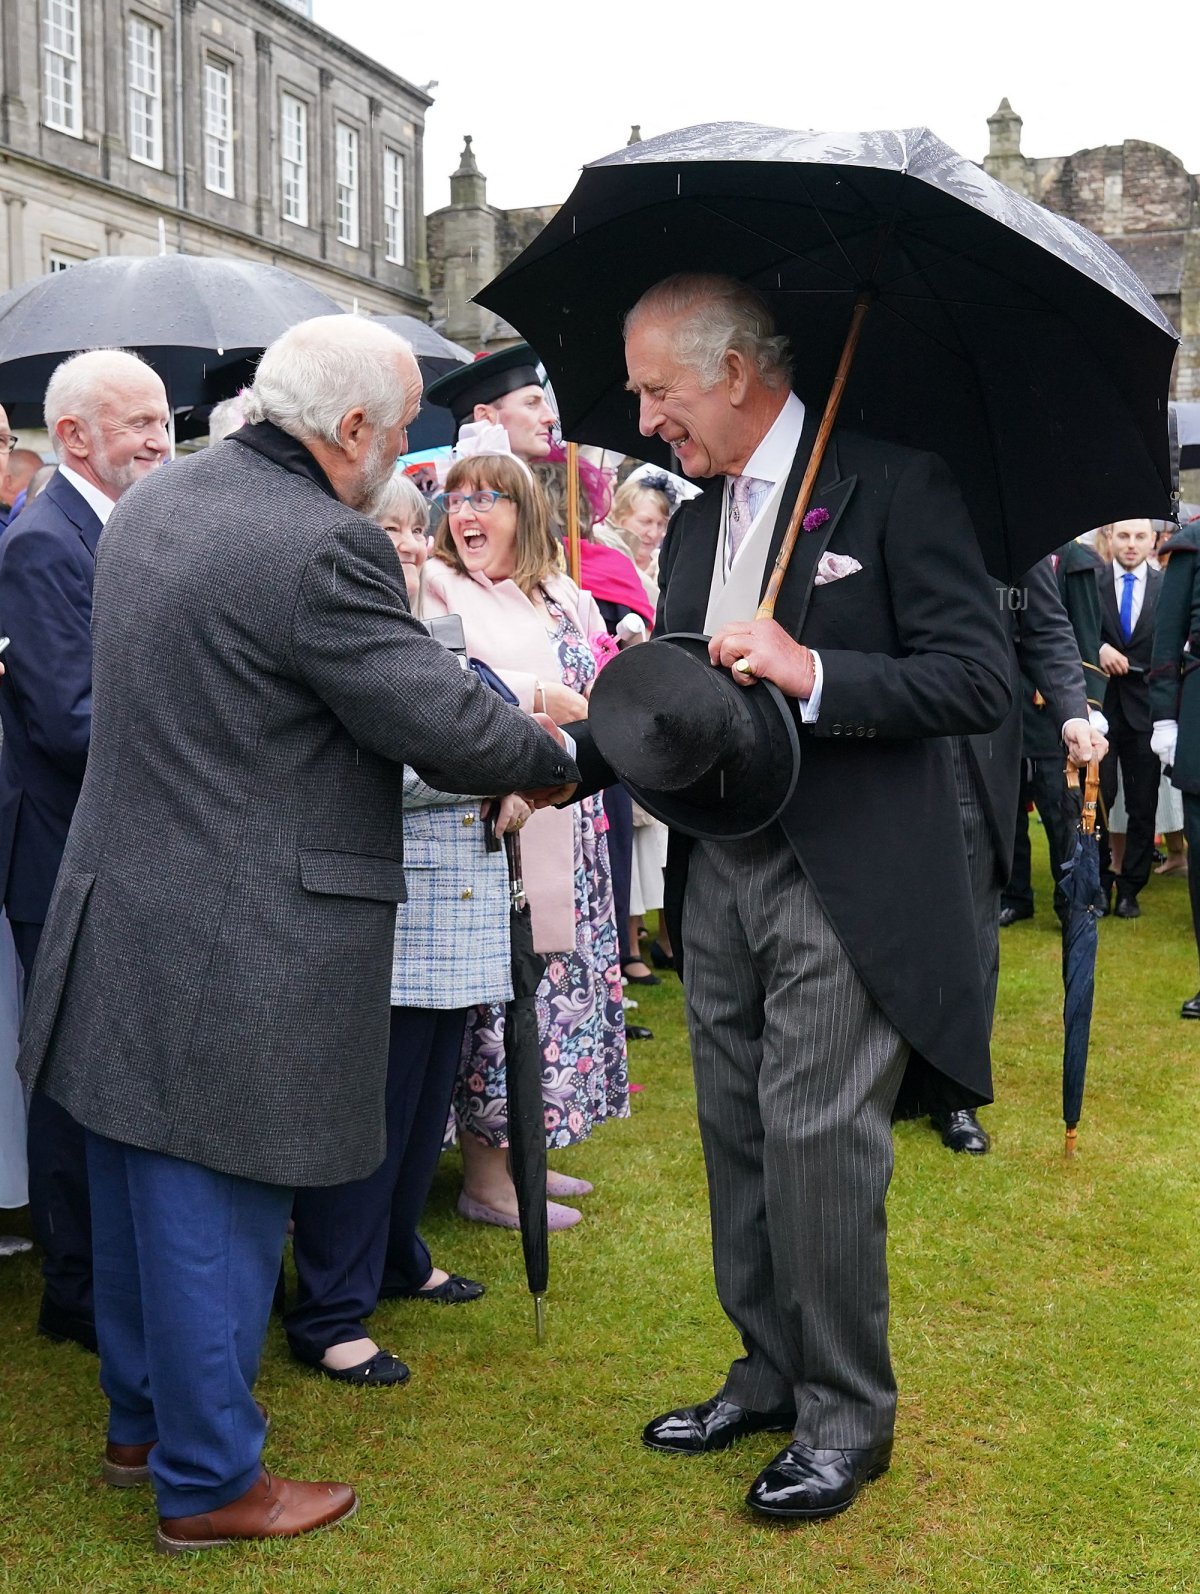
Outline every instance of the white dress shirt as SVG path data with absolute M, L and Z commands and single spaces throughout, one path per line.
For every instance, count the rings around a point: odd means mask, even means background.
M 83 478 L 65 465 L 59 464 L 58 473 L 82 496 L 98 517 L 102 525 L 106 524 L 115 506 L 115 502 L 92 483 Z
M 766 484 L 761 491 L 759 507 L 750 530 L 755 528 L 758 516 L 769 501 L 774 487 L 788 475 L 800 442 L 805 418 L 805 405 L 795 393 L 790 393 L 774 422 L 755 449 L 741 474 Z M 819 654 L 810 649 L 814 672 L 814 688 L 809 698 L 799 700 L 803 723 L 813 723 L 819 715 L 823 682 L 823 671 Z M 732 505 L 732 478 L 725 477 L 725 523 Z M 737 558 L 741 556 L 749 540 L 749 533 L 739 546 Z

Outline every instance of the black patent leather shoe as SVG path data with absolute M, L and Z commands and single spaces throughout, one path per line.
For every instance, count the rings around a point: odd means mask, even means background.
M 450 1274 L 442 1283 L 432 1288 L 411 1288 L 384 1284 L 380 1290 L 380 1300 L 401 1299 L 426 1301 L 444 1305 L 464 1304 L 480 1298 L 487 1292 L 483 1284 L 460 1275 Z
M 864 1485 L 888 1471 L 892 1452 L 892 1441 L 871 1448 L 849 1449 L 815 1449 L 794 1440 L 759 1474 L 746 1497 L 748 1505 L 758 1513 L 775 1518 L 817 1520 L 833 1516 L 849 1508 Z
M 699 1454 L 723 1450 L 745 1436 L 762 1431 L 788 1432 L 794 1428 L 796 1417 L 795 1410 L 757 1411 L 747 1409 L 718 1395 L 698 1405 L 676 1409 L 653 1419 L 642 1432 L 643 1442 L 652 1449 L 674 1453 Z
M 1126 896 L 1118 896 L 1114 911 L 1116 918 L 1127 919 L 1138 919 L 1141 915 L 1141 911 L 1135 896 L 1128 895 Z
M 36 1327 L 39 1335 L 57 1343 L 72 1341 L 91 1354 L 99 1354 L 94 1318 L 70 1311 L 43 1296 Z
M 362 1386 L 400 1386 L 406 1383 L 410 1376 L 410 1369 L 395 1356 L 383 1349 L 379 1349 L 363 1362 L 343 1369 L 330 1367 L 320 1360 L 298 1355 L 293 1347 L 293 1355 L 300 1361 L 333 1381 Z
M 952 1151 L 974 1155 L 984 1155 L 990 1150 L 990 1138 L 979 1122 L 974 1112 L 968 1109 L 959 1109 L 944 1115 L 931 1115 L 931 1121 L 940 1134 L 944 1145 Z
M 1180 1012 L 1181 1019 L 1200 1019 L 1200 991 L 1194 996 L 1183 1003 Z
M 1008 927 L 1019 921 L 1033 918 L 1034 913 L 1032 908 L 1020 908 L 1012 906 L 1004 906 L 999 913 L 998 920 L 1000 927 Z

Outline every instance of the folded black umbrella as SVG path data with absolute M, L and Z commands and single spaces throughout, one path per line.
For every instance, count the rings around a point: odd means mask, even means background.
M 670 465 L 666 445 L 640 437 L 636 401 L 625 389 L 622 318 L 644 290 L 672 272 L 714 271 L 733 274 L 762 292 L 793 345 L 796 388 L 807 403 L 823 407 L 857 303 L 869 304 L 838 423 L 942 455 L 961 484 L 990 570 L 1009 582 L 1076 533 L 1121 517 L 1166 517 L 1171 487 L 1165 404 L 1177 336 L 1149 293 L 1115 252 L 1085 229 L 1014 193 L 924 129 L 844 134 L 798 133 L 740 123 L 696 126 L 629 146 L 586 167 L 571 196 L 523 254 L 477 296 L 533 344 L 553 380 L 565 436 Z
M 545 958 L 534 950 L 531 912 L 524 892 L 519 834 L 509 833 L 504 838 L 510 874 L 510 935 L 514 997 L 506 1006 L 504 1040 L 510 1165 L 517 1197 L 519 1220 L 528 1287 L 534 1299 L 537 1342 L 544 1338 L 544 1298 L 548 1285 L 549 1260 L 547 1197 L 547 1153 L 542 1071 L 543 1057 L 535 997 L 545 971 Z
M 250 377 L 253 360 L 281 333 L 301 320 L 341 312 L 341 306 L 319 289 L 280 267 L 242 260 L 174 253 L 155 256 L 105 256 L 29 281 L 0 298 L 0 393 L 11 420 L 18 425 L 41 425 L 45 388 L 55 367 L 71 353 L 102 346 L 122 347 L 140 353 L 162 377 L 173 410 L 214 403 L 235 393 Z
M 1095 970 L 1098 942 L 1097 909 L 1102 900 L 1098 841 L 1095 829 L 1099 780 L 1099 764 L 1089 764 L 1084 789 L 1078 837 L 1072 858 L 1064 867 L 1063 888 L 1067 909 L 1063 925 L 1062 967 L 1064 990 L 1064 1039 L 1062 1089 L 1063 1118 L 1066 1130 L 1065 1156 L 1075 1155 L 1077 1128 L 1081 1116 L 1094 998 Z M 1068 783 L 1078 792 L 1078 770 L 1069 772 Z

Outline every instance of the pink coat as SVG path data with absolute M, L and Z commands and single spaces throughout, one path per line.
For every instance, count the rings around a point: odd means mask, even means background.
M 526 712 L 533 712 L 536 681 L 562 682 L 557 653 L 546 630 L 542 614 L 511 579 L 494 584 L 483 575 L 462 575 L 440 560 L 431 558 L 423 568 L 421 612 L 425 618 L 454 613 L 462 618 L 468 654 L 485 662 L 502 677 Z M 536 813 L 522 831 L 522 871 L 531 908 L 536 951 L 546 953 L 574 951 L 576 935 L 576 907 L 574 895 L 574 816 L 570 809 L 544 809 Z M 554 572 L 542 583 L 546 592 L 572 617 L 588 640 L 606 630 L 592 595 L 581 591 L 565 574 Z

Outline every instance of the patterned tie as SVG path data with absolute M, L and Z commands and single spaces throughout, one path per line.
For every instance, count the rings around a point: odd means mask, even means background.
M 748 476 L 729 478 L 731 499 L 726 530 L 726 569 L 731 568 L 740 547 L 750 529 L 758 504 L 761 488 L 769 484 Z
M 1126 572 L 1123 577 L 1124 587 L 1121 597 L 1120 608 L 1120 620 L 1124 638 L 1129 639 L 1133 629 L 1133 605 L 1136 576 L 1133 572 Z

